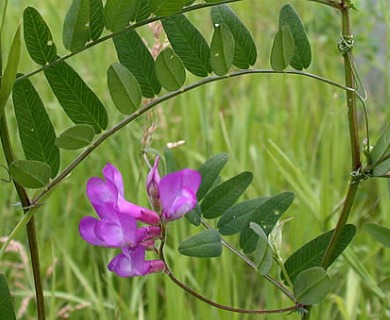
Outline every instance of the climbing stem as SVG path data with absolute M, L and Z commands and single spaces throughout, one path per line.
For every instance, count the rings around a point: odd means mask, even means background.
M 40 264 L 38 247 L 35 223 L 35 219 L 33 215 L 26 226 L 30 253 L 35 287 L 37 308 L 37 320 L 45 320 L 45 308 L 40 269 Z M 0 121 L 0 133 L 3 151 L 8 165 L 9 166 L 15 159 L 9 137 L 9 133 L 5 113 Z M 30 200 L 24 188 L 14 181 L 14 185 L 22 207 L 24 212 L 27 213 L 31 205 Z
M 352 52 L 353 48 L 353 37 L 351 25 L 350 7 L 345 1 L 341 1 L 341 6 L 340 8 L 342 20 L 342 38 L 339 44 L 339 48 L 344 57 L 345 85 L 350 88 L 356 89 L 356 85 L 353 68 L 353 56 Z M 353 174 L 350 180 L 345 201 L 330 242 L 328 245 L 322 260 L 321 266 L 326 269 L 330 266 L 336 248 L 348 220 L 356 195 L 359 183 L 360 180 L 356 178 L 357 175 Z M 361 160 L 359 140 L 359 135 L 357 119 L 356 100 L 356 96 L 354 92 L 346 90 L 346 94 L 348 113 L 348 117 L 350 140 L 352 167 L 353 173 L 357 173 L 361 167 Z M 310 317 L 310 306 L 302 317 L 303 320 L 308 320 Z

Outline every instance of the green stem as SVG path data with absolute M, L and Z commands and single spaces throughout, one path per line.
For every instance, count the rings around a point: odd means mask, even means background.
M 345 201 L 339 218 L 330 242 L 327 247 L 321 263 L 321 266 L 326 269 L 330 266 L 334 253 L 350 214 L 356 195 L 359 184 L 359 180 L 352 177 L 348 189 Z M 346 91 L 347 104 L 348 110 L 348 118 L 351 150 L 352 162 L 352 170 L 356 172 L 360 169 L 361 165 L 360 151 L 356 105 L 356 97 L 353 91 Z M 353 64 L 352 48 L 349 48 L 344 54 L 345 82 L 346 86 L 355 90 L 356 86 L 353 70 Z M 350 17 L 350 8 L 343 0 L 341 12 L 342 18 L 342 36 L 347 39 L 352 39 L 353 35 L 352 36 Z M 310 317 L 310 308 L 308 308 L 308 312 L 302 316 L 302 320 L 308 320 Z
M 236 308 L 220 304 L 207 298 L 201 294 L 200 294 L 182 282 L 173 274 L 168 265 L 165 258 L 164 253 L 164 248 L 167 237 L 166 229 L 166 225 L 161 225 L 161 243 L 158 252 L 160 259 L 164 262 L 165 266 L 165 272 L 172 281 L 181 288 L 196 298 L 216 308 L 231 312 L 239 313 L 244 314 L 271 314 L 291 312 L 300 309 L 301 305 L 297 303 L 293 306 L 285 308 L 266 310 L 256 310 Z
M 316 2 L 322 4 L 335 8 L 339 8 L 340 5 L 333 0 L 307 0 L 311 2 Z
M 54 179 L 50 183 L 42 192 L 33 199 L 32 206 L 39 205 L 41 200 L 59 184 L 63 180 L 90 154 L 102 143 L 121 129 L 157 105 L 182 94 L 209 83 L 234 77 L 253 74 L 280 74 L 299 75 L 315 79 L 341 89 L 355 93 L 354 89 L 348 87 L 333 81 L 310 73 L 299 71 L 291 71 L 279 72 L 271 70 L 251 69 L 241 70 L 233 72 L 224 76 L 214 76 L 206 78 L 173 92 L 171 92 L 148 103 L 110 129 L 103 133 L 100 137 L 95 140 L 91 146 L 86 149 L 77 157 Z
M 45 320 L 45 307 L 42 284 L 40 272 L 40 265 L 38 245 L 36 232 L 35 219 L 33 215 L 26 226 L 32 267 L 35 289 L 37 308 L 37 314 L 38 320 Z M 15 160 L 12 149 L 9 137 L 9 133 L 5 113 L 0 121 L 0 134 L 4 153 L 8 166 Z M 31 205 L 30 200 L 24 188 L 14 181 L 14 185 L 21 203 L 21 205 L 25 214 L 27 213 Z

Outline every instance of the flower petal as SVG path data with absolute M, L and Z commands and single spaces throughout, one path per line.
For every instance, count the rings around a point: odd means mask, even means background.
M 127 277 L 140 276 L 155 272 L 161 271 L 165 269 L 165 263 L 161 260 L 155 260 L 145 261 L 145 250 L 142 246 L 138 246 L 135 248 L 129 248 L 127 247 L 122 249 L 122 253 L 113 258 L 109 264 L 108 269 L 116 274 L 121 277 Z
M 140 221 L 148 224 L 157 225 L 160 223 L 160 216 L 155 212 L 146 208 L 139 206 L 127 201 L 123 197 L 119 196 L 118 202 L 117 205 L 117 209 L 119 212 L 128 214 Z
M 109 270 L 116 273 L 118 276 L 125 277 L 139 276 L 144 275 L 145 250 L 142 246 L 138 246 L 134 248 L 130 248 L 126 247 L 122 249 L 122 253 L 113 258 L 109 264 L 108 267 Z
M 151 198 L 159 198 L 159 191 L 158 186 L 160 182 L 160 176 L 158 170 L 159 157 L 156 157 L 155 162 L 152 168 L 148 174 L 146 181 L 146 187 L 148 195 Z
M 93 245 L 98 246 L 105 246 L 105 243 L 100 239 L 96 236 L 95 231 L 96 224 L 100 221 L 92 217 L 87 216 L 87 217 L 82 218 L 79 224 L 79 232 L 82 238 L 87 242 Z
M 112 214 L 114 213 L 108 208 L 114 208 L 118 200 L 118 191 L 116 187 L 113 183 L 106 181 L 96 177 L 88 179 L 87 188 L 87 194 L 89 199 L 100 218 L 110 219 L 111 220 L 116 218 Z
M 120 195 L 124 196 L 124 192 L 123 179 L 121 174 L 119 170 L 113 165 L 109 163 L 107 163 L 107 164 L 103 169 L 102 171 L 104 176 L 107 181 L 109 181 L 115 185 Z
M 168 221 L 180 218 L 186 213 L 194 208 L 197 202 L 196 194 L 201 182 L 201 176 L 199 172 L 189 169 L 184 169 L 167 175 L 162 178 L 159 185 L 160 198 L 163 210 L 163 218 Z
M 105 220 L 101 220 L 96 224 L 95 231 L 96 236 L 103 242 L 105 247 L 119 248 L 129 244 L 125 241 L 124 232 L 120 224 L 111 221 Z

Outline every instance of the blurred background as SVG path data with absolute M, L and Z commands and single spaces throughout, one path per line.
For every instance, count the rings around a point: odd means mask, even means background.
M 225 80 L 207 85 L 162 104 L 109 139 L 67 178 L 36 215 L 37 226 L 48 319 L 146 319 L 150 320 L 215 319 L 249 320 L 260 319 L 299 319 L 298 315 L 253 316 L 233 314 L 215 309 L 186 294 L 163 275 L 153 275 L 143 278 L 121 279 L 108 272 L 105 266 L 116 253 L 112 250 L 93 247 L 85 243 L 78 234 L 78 223 L 83 216 L 94 214 L 85 193 L 85 185 L 90 176 L 100 176 L 105 162 L 111 162 L 120 169 L 124 177 L 126 198 L 135 203 L 148 206 L 144 185 L 148 169 L 141 153 L 146 147 L 160 151 L 169 142 L 184 140 L 185 144 L 173 150 L 178 166 L 196 168 L 209 157 L 220 152 L 229 152 L 230 159 L 222 174 L 223 179 L 245 170 L 254 172 L 253 183 L 241 200 L 259 196 L 273 195 L 286 190 L 293 191 L 297 198 L 282 218 L 294 217 L 284 228 L 282 257 L 286 258 L 306 242 L 334 227 L 338 213 L 337 209 L 344 197 L 350 173 L 349 137 L 344 92 L 336 88 L 308 78 L 290 75 L 255 75 Z M 350 219 L 359 229 L 351 247 L 328 269 L 333 279 L 333 292 L 320 305 L 313 308 L 312 319 L 390 319 L 385 307 L 389 305 L 389 288 L 376 284 L 390 276 L 390 254 L 362 229 L 363 222 L 374 222 L 390 227 L 389 187 L 384 180 L 369 180 L 362 184 Z M 178 278 L 202 294 L 223 304 L 252 309 L 289 307 L 290 302 L 261 277 L 228 251 L 224 251 L 220 259 L 198 259 L 181 256 L 177 251 L 178 244 L 198 230 L 183 219 L 170 225 L 167 255 L 171 268 Z M 361 0 L 356 2 L 357 11 L 353 11 L 356 64 L 369 95 L 367 106 L 370 124 L 370 141 L 374 143 L 388 123 L 390 94 L 390 3 L 386 0 Z M 343 84 L 343 63 L 336 46 L 340 38 L 340 15 L 332 9 L 314 2 L 290 0 L 304 22 L 312 47 L 313 61 L 308 71 Z M 274 35 L 277 31 L 279 8 L 286 2 L 278 0 L 248 0 L 230 5 L 250 30 L 256 42 L 258 53 L 256 68 L 270 69 L 269 56 Z M 35 319 L 34 290 L 25 234 L 21 233 L 11 245 L 0 265 L 1 270 L 8 277 L 19 319 Z M 100 98 L 109 112 L 109 128 L 123 118 L 114 107 L 107 87 L 106 73 L 109 65 L 117 60 L 112 41 L 107 41 L 68 60 Z M 26 6 L 33 6 L 39 11 L 51 29 L 60 55 L 66 55 L 61 39 L 63 19 L 71 1 L 39 0 L 11 0 L 9 4 L 3 42 L 3 52 L 7 52 L 9 45 Z M 0 242 L 5 240 L 22 216 L 12 185 L 2 182 L 0 186 Z M 30 78 L 39 91 L 58 134 L 70 125 L 42 74 Z M 212 25 L 208 8 L 187 15 L 211 43 Z M 10 100 L 7 110 L 17 156 L 23 158 Z M 23 47 L 20 71 L 26 73 L 38 68 Z M 153 46 L 153 36 L 150 27 L 143 27 L 140 32 L 149 46 Z M 63 168 L 80 152 L 61 151 Z M 365 137 L 363 108 L 359 105 L 362 144 Z M 187 74 L 187 84 L 200 79 Z M 7 179 L 7 172 L 0 167 L 0 178 Z M 226 239 L 236 245 L 238 238 L 233 236 Z M 270 273 L 278 278 L 276 266 Z M 1 153 L 0 164 L 6 163 Z M 159 41 L 166 41 L 162 33 Z M 151 142 L 146 146 L 145 137 Z

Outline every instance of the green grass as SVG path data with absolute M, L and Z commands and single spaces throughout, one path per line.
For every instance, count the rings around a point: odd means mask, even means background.
M 141 140 L 145 127 L 153 121 L 158 125 L 150 147 L 160 150 L 167 142 L 185 140 L 186 144 L 173 151 L 180 166 L 196 168 L 208 157 L 219 152 L 228 152 L 231 158 L 223 172 L 224 178 L 245 170 L 252 171 L 256 177 L 244 198 L 275 194 L 284 190 L 294 191 L 297 197 L 285 217 L 295 217 L 285 228 L 283 254 L 286 258 L 303 244 L 319 234 L 334 227 L 338 212 L 333 212 L 344 196 L 350 171 L 349 140 L 344 91 L 298 76 L 276 75 L 257 75 L 226 80 L 203 87 L 162 104 L 151 113 L 150 120 L 143 116 L 106 142 L 67 178 L 36 215 L 42 269 L 46 299 L 48 319 L 58 319 L 60 311 L 69 308 L 70 319 L 135 319 L 139 320 L 224 319 L 244 320 L 265 319 L 299 319 L 297 315 L 254 316 L 230 314 L 213 308 L 193 298 L 176 286 L 165 275 L 152 275 L 146 278 L 120 279 L 107 271 L 106 266 L 114 251 L 90 246 L 82 241 L 77 230 L 80 218 L 94 213 L 84 193 L 88 177 L 100 175 L 101 169 L 108 160 L 121 170 L 125 180 L 126 197 L 136 203 L 147 205 L 144 184 L 147 169 L 141 154 Z M 333 279 L 333 293 L 313 309 L 312 319 L 386 319 L 385 306 L 389 304 L 389 291 L 386 297 L 374 284 L 390 275 L 390 254 L 368 236 L 361 225 L 370 220 L 390 227 L 390 209 L 389 192 L 386 181 L 371 180 L 364 183 L 360 189 L 350 220 L 359 229 L 350 250 L 329 269 Z M 170 225 L 167 255 L 170 266 L 178 278 L 206 296 L 221 303 L 246 308 L 278 308 L 291 304 L 281 294 L 228 251 L 224 251 L 221 258 L 204 260 L 180 256 L 176 249 L 181 240 L 199 231 L 183 220 Z M 315 58 L 309 71 L 342 82 L 343 78 L 342 60 L 336 48 L 339 35 L 339 16 L 330 9 L 311 2 L 292 1 L 307 26 Z M 375 68 L 386 74 L 390 61 L 388 50 L 382 63 L 374 53 L 379 43 L 373 28 L 375 22 L 387 20 L 385 37 L 380 40 L 390 39 L 389 17 L 383 16 L 390 8 L 386 0 L 375 6 L 369 6 L 370 0 L 357 3 L 370 11 L 354 12 L 357 40 L 356 55 L 365 62 L 361 67 L 362 76 L 371 77 L 370 71 Z M 256 67 L 269 68 L 268 57 L 277 25 L 278 11 L 283 1 L 248 1 L 233 5 L 255 37 L 259 55 Z M 112 43 L 108 41 L 70 60 L 108 107 L 111 126 L 122 118 L 115 109 L 110 99 L 106 83 L 106 69 L 116 58 Z M 10 280 L 16 310 L 20 310 L 33 295 L 32 275 L 29 266 L 22 263 L 20 253 L 6 253 L 0 267 Z M 40 11 L 51 28 L 61 55 L 66 53 L 61 44 L 62 18 L 70 2 L 30 0 L 29 4 Z M 1 183 L 0 200 L 1 215 L 0 236 L 7 236 L 22 216 L 16 205 L 18 201 L 11 184 Z M 378 137 L 388 118 L 389 76 L 380 85 L 388 89 L 385 96 L 370 96 L 369 108 L 372 142 Z M 32 79 L 37 86 L 56 127 L 63 129 L 69 125 L 41 74 Z M 6 50 L 26 3 L 11 0 L 3 45 Z M 209 42 L 211 35 L 203 22 L 208 10 L 190 14 L 192 21 L 201 27 Z M 20 70 L 27 72 L 37 68 L 24 51 Z M 34 319 L 35 306 L 31 299 L 20 319 Z M 61 152 L 64 164 L 68 164 L 78 152 Z M 11 103 L 6 111 L 17 143 Z M 17 240 L 27 252 L 27 244 L 24 234 L 19 234 Z M 16 155 L 23 157 L 20 149 L 15 142 Z M 237 238 L 231 236 L 228 241 L 237 244 Z M 8 176 L 1 168 L 1 177 Z M 0 164 L 5 162 L 1 153 Z M 7 263 L 17 263 L 17 268 Z

